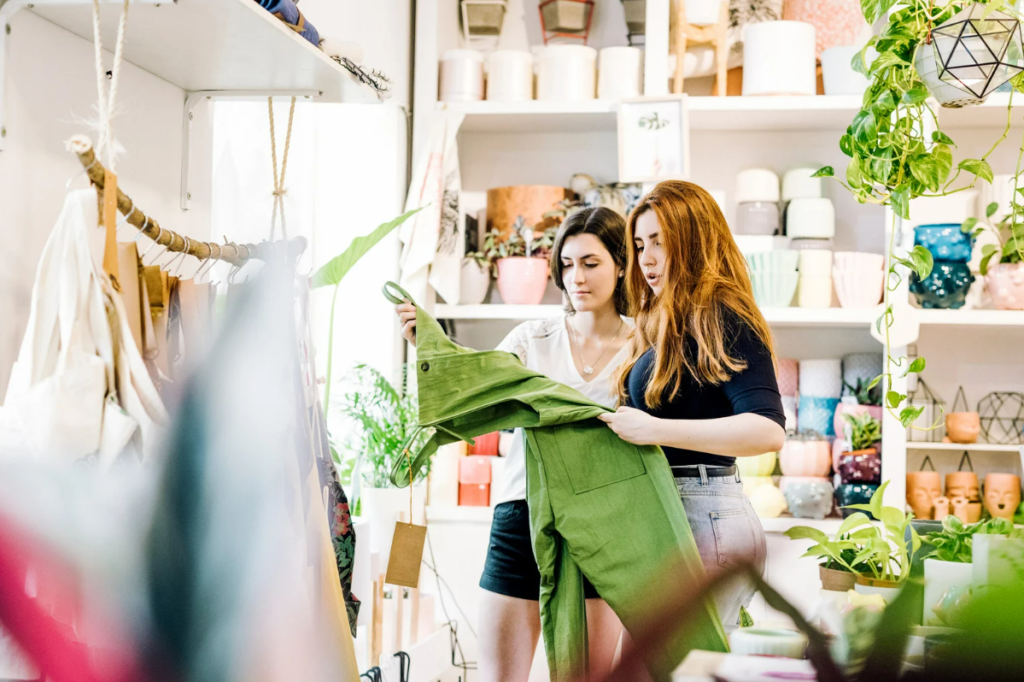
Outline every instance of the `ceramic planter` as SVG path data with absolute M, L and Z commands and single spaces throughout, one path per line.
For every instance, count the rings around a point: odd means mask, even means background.
M 837 436 L 844 434 L 847 423 L 843 415 L 859 416 L 863 414 L 869 414 L 874 418 L 881 421 L 884 413 L 883 407 L 879 406 L 874 406 L 854 404 L 848 404 L 841 401 L 837 406 L 833 422 L 835 432 Z
M 883 373 L 883 355 L 879 353 L 854 353 L 846 355 L 842 358 L 842 380 L 851 386 L 856 387 L 858 381 L 869 382 Z M 851 395 L 851 390 L 844 385 L 842 395 Z M 873 416 L 881 419 L 881 412 Z
M 512 257 L 497 260 L 498 274 L 498 287 L 502 300 L 505 304 L 534 305 L 541 304 L 547 285 L 549 273 L 549 264 L 546 258 L 538 258 Z
M 741 479 L 745 480 L 749 477 L 769 477 L 774 473 L 777 455 L 773 451 L 765 454 L 753 457 L 737 457 L 736 464 L 740 473 Z
M 862 95 L 870 83 L 866 77 L 852 68 L 851 63 L 854 56 L 860 52 L 860 48 L 851 46 L 840 46 L 823 50 L 820 55 L 825 95 Z
M 871 595 L 876 594 L 881 595 L 887 604 L 892 602 L 899 593 L 903 586 L 903 582 L 899 581 L 880 580 L 858 575 L 856 579 L 855 591 L 860 594 Z
M 970 586 L 972 579 L 972 565 L 968 563 L 942 561 L 932 558 L 923 560 L 925 585 L 924 592 L 923 625 L 928 626 L 946 625 L 934 610 L 942 601 L 944 596 L 952 589 Z
M 972 581 L 974 585 L 982 586 L 994 583 L 1001 577 L 1000 570 L 1006 568 L 1004 560 L 1000 551 L 1000 545 L 1008 540 L 1008 536 L 976 534 L 972 540 Z M 1015 577 L 1011 567 L 1011 577 Z
M 945 416 L 946 435 L 953 443 L 966 444 L 971 444 L 976 443 L 980 432 L 980 418 L 978 412 L 952 412 Z
M 814 26 L 803 22 L 789 21 L 761 21 L 756 23 L 749 23 L 744 27 L 743 56 L 744 69 L 742 91 L 743 96 L 760 95 L 805 95 L 814 96 L 816 92 L 816 51 Z
M 567 33 L 582 33 L 588 28 L 594 3 L 581 0 L 549 0 L 540 4 L 544 30 L 548 32 Z
M 800 362 L 799 373 L 799 392 L 801 396 L 809 396 L 829 398 L 840 398 L 842 391 L 842 361 L 838 359 L 809 359 Z
M 1021 480 L 1016 475 L 1003 473 L 993 473 L 987 475 L 985 479 L 984 496 L 984 504 L 986 509 L 993 517 L 1002 518 L 1012 521 L 1015 513 L 1021 501 Z
M 814 431 L 826 437 L 836 436 L 834 429 L 834 414 L 840 402 L 839 398 L 818 398 L 805 395 L 801 395 L 798 406 L 798 422 L 799 430 L 803 432 Z
M 476 260 L 468 259 L 463 262 L 461 273 L 459 305 L 479 305 L 485 301 L 490 287 L 491 278 L 490 269 L 486 264 L 481 266 Z
M 858 483 L 852 483 L 848 484 L 842 484 L 836 488 L 836 500 L 844 519 L 857 511 L 843 508 L 856 504 L 866 504 L 870 502 L 871 498 L 877 490 L 879 486 L 874 484 Z M 869 517 L 873 516 L 869 513 L 865 512 Z
M 834 267 L 832 277 L 838 300 L 842 308 L 857 309 L 868 309 L 877 306 L 882 299 L 884 280 L 884 271 L 842 270 Z
M 933 45 L 922 42 L 918 47 L 914 62 L 915 68 L 931 94 L 935 97 L 941 106 L 949 108 L 959 108 L 981 104 L 984 100 L 972 96 L 968 93 L 954 86 L 944 82 L 938 77 Z
M 790 513 L 797 518 L 823 519 L 831 513 L 833 506 L 833 487 L 828 478 L 799 477 L 783 476 L 780 482 L 780 489 L 785 497 Z
M 842 483 L 881 483 L 881 457 L 874 448 L 865 450 L 853 451 L 841 456 L 838 471 Z
M 782 396 L 787 396 L 792 397 L 797 395 L 799 387 L 799 361 L 791 358 L 780 358 L 777 363 L 777 377 L 779 389 Z
M 942 480 L 940 474 L 934 471 L 918 471 L 908 473 L 906 477 L 906 489 L 907 503 L 911 508 L 916 518 L 923 519 L 934 519 L 935 500 L 942 497 Z
M 854 588 L 856 581 L 856 574 L 845 571 L 825 568 L 824 566 L 819 566 L 819 574 L 821 581 L 823 590 L 829 591 L 846 592 Z
M 742 483 L 744 494 L 749 498 L 757 488 L 764 486 L 770 486 L 774 487 L 774 482 L 772 476 L 744 476 L 741 474 Z
M 787 509 L 787 503 L 783 494 L 778 488 L 773 485 L 762 485 L 752 490 L 748 495 L 752 507 L 759 518 L 775 518 L 781 515 Z
M 756 303 L 761 309 L 789 307 L 792 303 L 800 277 L 796 271 L 752 271 L 750 275 L 753 292 Z
M 967 263 L 950 261 L 935 261 L 931 274 L 922 281 L 915 272 L 911 272 L 909 288 L 923 308 L 956 309 L 963 307 L 970 287 L 975 279 Z
M 920 225 L 915 228 L 915 245 L 924 246 L 932 255 L 934 260 L 954 261 L 967 263 L 971 260 L 973 244 L 973 240 L 969 234 L 962 231 L 960 223 L 942 223 L 944 224 Z
M 1024 263 L 1009 264 L 990 265 L 988 273 L 985 278 L 986 286 L 995 307 L 1001 310 L 1024 310 Z
M 959 471 L 947 474 L 945 478 L 945 491 L 947 496 L 951 498 L 961 497 L 969 501 L 975 502 L 980 501 L 980 489 L 979 480 L 977 474 L 972 471 Z
M 707 26 L 718 23 L 720 17 L 723 0 L 684 0 L 685 4 L 685 18 L 687 23 L 696 26 Z
M 829 442 L 825 439 L 817 440 L 808 440 L 788 439 L 779 454 L 780 465 L 783 476 L 800 477 L 826 477 L 830 471 L 831 462 Z

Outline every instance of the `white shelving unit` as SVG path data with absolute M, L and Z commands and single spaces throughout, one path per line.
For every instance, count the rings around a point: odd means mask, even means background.
M 1024 445 L 1008 444 L 1010 445 L 979 443 L 969 444 L 945 443 L 907 442 L 907 451 L 953 452 L 957 453 L 968 452 L 988 452 L 993 453 L 1020 454 Z

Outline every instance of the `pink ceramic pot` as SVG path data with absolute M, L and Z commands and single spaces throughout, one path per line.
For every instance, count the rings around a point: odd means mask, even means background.
M 497 284 L 502 300 L 505 304 L 536 305 L 542 301 L 547 285 L 549 273 L 549 263 L 547 259 L 541 258 L 510 257 L 497 260 L 498 274 Z
M 848 405 L 840 402 L 835 413 L 833 425 L 837 438 L 843 438 L 845 433 L 846 421 L 843 417 L 843 414 L 849 414 L 853 416 L 858 416 L 867 413 L 881 422 L 884 410 L 882 406 Z
M 799 381 L 799 361 L 791 358 L 780 358 L 777 362 L 777 377 L 779 389 L 782 396 L 796 396 L 798 393 Z
M 854 270 L 834 268 L 833 273 L 833 282 L 840 304 L 843 308 L 860 309 L 868 309 L 878 305 L 882 298 L 884 279 L 884 271 L 876 271 Z
M 862 44 L 870 33 L 859 4 L 856 0 L 785 0 L 782 19 L 810 23 L 815 27 L 816 51 L 819 58 L 822 51 L 834 47 Z
M 797 477 L 827 477 L 831 467 L 831 461 L 830 442 L 826 440 L 788 440 L 779 455 L 782 472 L 784 476 Z
M 993 303 L 996 308 L 1002 310 L 1024 310 L 1024 263 L 1016 263 L 1014 264 L 1000 264 L 990 267 L 985 279 L 987 288 L 992 298 Z

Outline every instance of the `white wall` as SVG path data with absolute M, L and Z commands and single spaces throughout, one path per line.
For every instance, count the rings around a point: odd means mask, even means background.
M 7 99 L 6 150 L 0 153 L 0 240 L 4 244 L 0 266 L 0 397 L 6 388 L 10 367 L 15 359 L 26 324 L 35 269 L 44 244 L 61 209 L 67 181 L 82 169 L 78 160 L 64 149 L 64 141 L 76 133 L 92 133 L 86 121 L 93 117 L 96 92 L 92 44 L 24 10 L 11 19 L 10 54 L 5 83 Z M 209 215 L 209 129 L 202 105 L 197 112 L 191 210 L 185 214 L 179 207 L 183 91 L 131 65 L 125 63 L 120 88 L 115 134 L 125 150 L 118 163 L 121 188 L 139 202 L 139 206 L 168 228 L 196 237 L 207 235 Z M 74 186 L 85 187 L 84 176 L 79 176 Z M 105 65 L 113 63 L 108 53 Z

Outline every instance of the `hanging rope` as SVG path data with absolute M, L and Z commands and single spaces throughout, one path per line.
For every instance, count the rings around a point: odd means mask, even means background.
M 118 27 L 109 93 L 105 83 L 106 72 L 103 68 L 103 54 L 99 0 L 93 0 L 94 57 L 97 82 L 99 125 L 99 132 L 97 148 L 100 157 L 111 171 L 116 170 L 115 145 L 113 130 L 113 121 L 122 63 L 129 6 L 129 0 L 124 0 Z
M 278 215 L 280 214 L 282 234 L 283 239 L 288 240 L 285 217 L 284 204 L 284 198 L 287 192 L 284 185 L 291 139 L 296 101 L 295 97 L 291 98 L 286 137 L 280 172 L 278 170 L 273 103 L 273 99 L 268 96 L 268 106 L 274 186 L 273 195 L 274 201 L 270 235 L 270 240 L 274 239 Z

